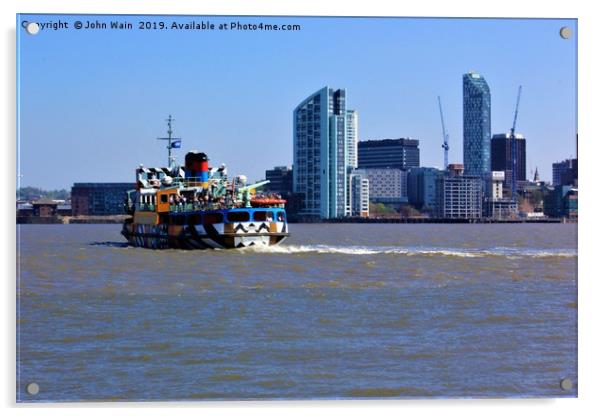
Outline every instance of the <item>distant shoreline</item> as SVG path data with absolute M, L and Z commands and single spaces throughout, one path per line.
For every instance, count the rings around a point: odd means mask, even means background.
M 339 219 L 325 220 L 317 223 L 405 223 L 413 224 L 420 223 L 430 223 L 461 224 L 468 224 L 472 223 L 476 224 L 491 223 L 567 223 L 578 222 L 575 220 L 571 220 L 560 218 L 526 219 L 495 219 L 491 218 L 469 219 L 457 218 L 459 219 L 431 218 L 346 218 L 344 219 Z M 298 222 L 302 223 L 305 221 L 300 221 Z
M 314 221 L 292 219 L 287 222 L 294 224 L 366 224 L 385 223 L 408 224 L 489 224 L 494 223 L 507 224 L 530 223 L 528 224 L 559 223 L 577 223 L 577 220 L 558 218 L 528 219 L 451 219 L 429 218 L 344 218 L 330 220 Z M 54 224 L 58 225 L 67 224 L 120 224 L 131 216 L 123 215 L 116 215 L 114 216 L 97 216 L 75 217 L 17 217 L 17 224 Z

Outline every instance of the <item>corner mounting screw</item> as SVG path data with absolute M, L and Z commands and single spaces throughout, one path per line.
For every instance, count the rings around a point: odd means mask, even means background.
M 565 26 L 561 28 L 559 32 L 560 36 L 564 39 L 568 39 L 571 37 L 572 33 L 571 29 L 568 27 Z
M 572 390 L 573 386 L 571 379 L 567 378 L 563 378 L 560 382 L 560 388 L 565 391 L 567 391 Z
M 30 383 L 26 386 L 26 390 L 28 394 L 33 395 L 37 395 L 39 392 L 39 386 L 37 383 L 33 382 L 34 383 Z

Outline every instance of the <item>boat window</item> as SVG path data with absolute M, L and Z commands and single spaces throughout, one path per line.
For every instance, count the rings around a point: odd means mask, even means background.
M 257 221 L 263 221 L 272 220 L 274 214 L 270 211 L 255 211 L 253 215 L 254 220 Z
M 161 203 L 167 203 L 168 201 L 168 195 L 166 194 L 162 194 L 160 198 Z
M 229 222 L 242 222 L 249 221 L 250 217 L 249 212 L 245 211 L 234 211 L 232 212 L 228 212 L 227 217 Z
M 285 212 L 279 211 L 277 215 L 277 220 L 281 222 L 286 220 L 285 219 L 284 213 Z
M 219 213 L 207 213 L 209 214 L 205 214 L 203 220 L 203 224 L 209 224 L 222 223 L 223 221 L 223 214 Z

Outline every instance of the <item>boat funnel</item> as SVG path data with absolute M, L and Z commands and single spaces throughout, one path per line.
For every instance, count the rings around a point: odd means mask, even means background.
M 209 172 L 208 158 L 205 153 L 199 152 L 188 152 L 185 157 L 185 172 L 187 178 L 194 178 L 199 181 L 204 188 L 208 188 Z

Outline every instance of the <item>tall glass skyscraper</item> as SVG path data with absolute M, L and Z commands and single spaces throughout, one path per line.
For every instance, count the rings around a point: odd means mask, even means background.
M 346 124 L 347 136 L 347 155 L 348 163 L 351 168 L 358 168 L 358 115 L 356 110 L 347 110 L 346 113 L 347 120 Z
M 300 211 L 300 215 L 327 219 L 345 216 L 346 212 L 348 186 L 347 181 L 348 167 L 346 94 L 344 89 L 335 89 L 324 87 L 301 102 L 293 111 L 293 139 L 294 143 L 293 186 L 294 192 L 302 194 L 305 207 Z
M 474 175 L 484 177 L 491 171 L 491 155 L 490 151 L 491 129 L 491 102 L 489 86 L 484 78 L 473 71 L 463 75 L 463 131 L 464 173 L 467 175 Z

